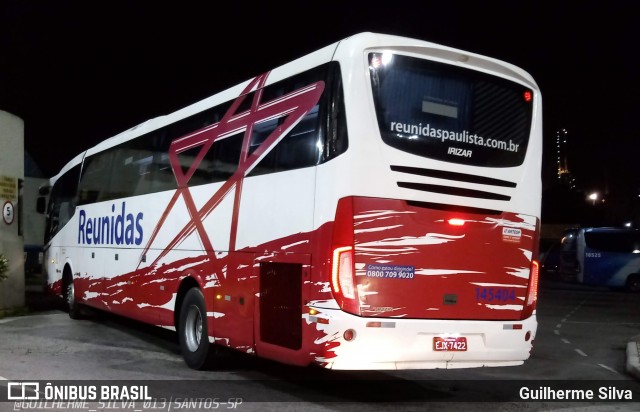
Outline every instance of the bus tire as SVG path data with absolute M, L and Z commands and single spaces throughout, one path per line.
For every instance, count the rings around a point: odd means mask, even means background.
M 627 278 L 626 285 L 626 289 L 631 292 L 640 292 L 640 274 L 632 274 Z
M 82 316 L 81 309 L 81 305 L 77 301 L 75 295 L 75 289 L 72 275 L 68 275 L 64 288 L 64 298 L 67 310 L 70 318 L 73 319 L 80 319 Z
M 181 306 L 179 321 L 179 343 L 185 362 L 190 368 L 198 370 L 206 369 L 211 366 L 215 348 L 209 343 L 205 300 L 202 292 L 199 288 L 195 287 L 188 290 L 185 296 Z

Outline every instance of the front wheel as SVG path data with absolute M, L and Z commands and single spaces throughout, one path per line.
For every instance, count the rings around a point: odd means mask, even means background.
M 208 337 L 208 333 L 205 301 L 201 290 L 197 288 L 191 288 L 186 294 L 181 306 L 179 322 L 179 338 L 180 346 L 185 362 L 190 368 L 199 370 L 205 369 L 211 365 L 215 349 L 209 342 Z

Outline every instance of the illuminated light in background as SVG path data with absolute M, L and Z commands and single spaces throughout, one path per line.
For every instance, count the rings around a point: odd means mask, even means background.
M 532 98 L 532 94 L 531 91 L 525 91 L 523 96 L 525 101 L 527 102 L 531 102 Z
M 383 65 L 387 66 L 390 62 L 391 63 L 393 56 L 390 52 L 385 52 L 382 54 L 382 58 L 381 60 Z
M 385 66 L 391 63 L 393 57 L 392 53 L 388 52 L 381 53 L 383 54 L 376 53 L 372 56 L 370 66 L 373 69 L 377 69 L 381 67 L 381 66 Z
M 382 62 L 379 54 L 374 54 L 371 60 L 371 67 L 374 69 L 378 69 L 382 64 Z

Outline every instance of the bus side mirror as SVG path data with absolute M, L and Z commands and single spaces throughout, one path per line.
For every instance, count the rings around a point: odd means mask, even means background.
M 37 198 L 36 205 L 36 211 L 40 214 L 44 214 L 46 210 L 46 197 L 42 196 L 41 196 Z

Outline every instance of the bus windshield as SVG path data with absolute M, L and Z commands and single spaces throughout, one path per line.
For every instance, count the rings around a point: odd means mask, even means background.
M 476 71 L 436 62 L 394 54 L 369 53 L 369 67 L 378 122 L 383 141 L 387 144 L 403 151 L 433 159 L 486 167 L 511 167 L 521 165 L 525 156 L 530 132 L 532 115 L 532 91 L 517 83 Z
M 614 230 L 610 231 L 585 231 L 585 241 L 586 245 L 590 250 L 606 252 L 623 253 L 632 253 L 636 254 L 640 253 L 640 232 L 631 230 Z

